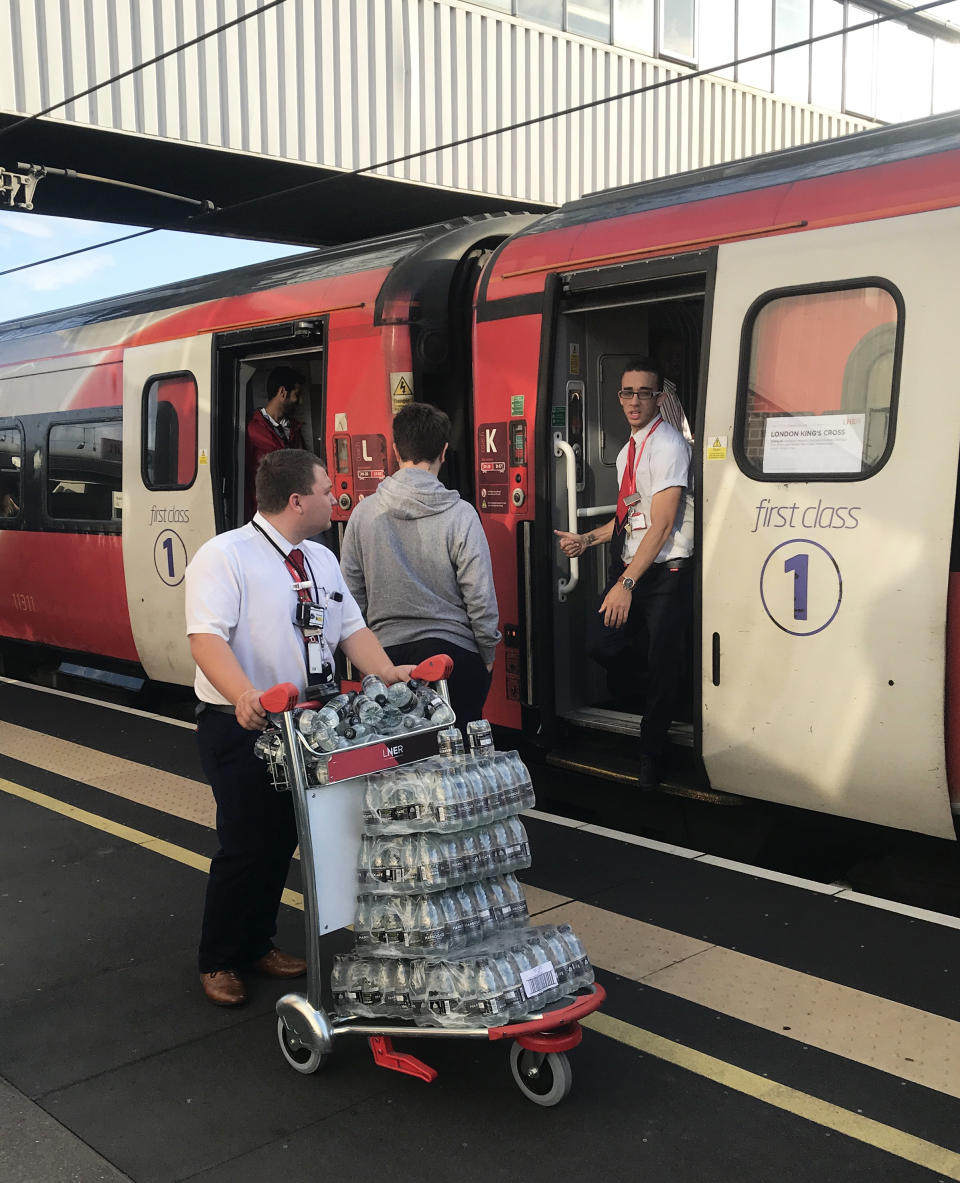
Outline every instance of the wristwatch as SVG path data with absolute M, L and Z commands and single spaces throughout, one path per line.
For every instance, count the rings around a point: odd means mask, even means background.
M 631 591 L 634 589 L 636 581 L 632 578 L 625 576 L 618 580 L 625 589 Z

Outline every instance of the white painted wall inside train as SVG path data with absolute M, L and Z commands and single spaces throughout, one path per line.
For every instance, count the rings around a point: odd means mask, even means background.
M 347 170 L 364 167 L 477 133 L 683 74 L 684 69 L 597 42 L 541 28 L 457 0 L 287 0 L 276 8 L 52 113 L 50 119 Z M 378 170 L 411 181 L 540 202 L 560 203 L 583 193 L 861 130 L 871 124 L 707 77 Z M 0 0 L 0 112 L 30 115 L 256 8 L 259 0 Z

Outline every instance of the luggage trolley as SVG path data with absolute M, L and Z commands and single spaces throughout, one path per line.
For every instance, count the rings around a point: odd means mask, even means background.
M 411 1054 L 394 1050 L 392 1038 L 463 1038 L 511 1042 L 510 1065 L 515 1082 L 526 1097 L 540 1106 L 555 1106 L 571 1091 L 572 1072 L 566 1052 L 579 1044 L 583 1033 L 578 1020 L 601 1006 L 607 995 L 599 982 L 507 1026 L 464 1028 L 422 1027 L 399 1020 L 372 1020 L 355 1016 L 331 1017 L 323 1007 L 319 944 L 321 934 L 352 924 L 357 898 L 356 858 L 362 823 L 362 776 L 437 755 L 439 727 L 428 725 L 397 737 L 341 750 L 322 758 L 312 784 L 305 757 L 308 748 L 296 725 L 296 711 L 319 704 L 297 702 L 298 689 L 287 682 L 269 689 L 260 699 L 275 729 L 266 733 L 261 748 L 276 789 L 292 792 L 299 842 L 306 930 L 307 993 L 289 992 L 277 1001 L 277 1036 L 284 1057 L 296 1071 L 309 1075 L 326 1064 L 336 1039 L 350 1035 L 366 1037 L 377 1065 L 431 1082 L 438 1071 Z M 449 702 L 446 680 L 454 663 L 444 654 L 417 665 L 412 676 L 434 684 L 439 694 Z M 310 762 L 316 765 L 317 755 L 310 750 Z

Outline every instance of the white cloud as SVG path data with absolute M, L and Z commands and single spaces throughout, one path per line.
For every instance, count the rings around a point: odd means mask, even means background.
M 20 280 L 29 290 L 37 292 L 59 290 L 86 280 L 95 274 L 116 265 L 112 254 L 100 252 L 91 252 L 85 255 L 58 261 L 21 273 Z
M 54 231 L 44 218 L 27 214 L 10 211 L 0 215 L 0 226 L 4 230 L 30 237 L 48 239 L 54 237 Z

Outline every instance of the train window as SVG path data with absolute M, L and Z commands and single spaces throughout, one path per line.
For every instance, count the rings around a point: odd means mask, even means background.
M 0 427 L 0 524 L 20 517 L 22 504 L 22 479 L 23 439 L 18 426 Z
M 119 522 L 121 517 L 122 463 L 122 421 L 116 419 L 108 421 L 88 420 L 51 425 L 48 436 L 46 509 L 51 518 L 90 522 Z
M 768 294 L 751 308 L 744 331 L 736 437 L 737 457 L 743 472 L 758 479 L 856 479 L 870 476 L 884 462 L 892 444 L 892 419 L 898 378 L 903 302 L 894 288 L 875 280 L 858 285 Z
M 142 416 L 142 474 L 146 488 L 169 490 L 188 488 L 194 482 L 197 469 L 197 386 L 193 374 L 185 372 L 154 377 L 146 385 L 143 395 Z

